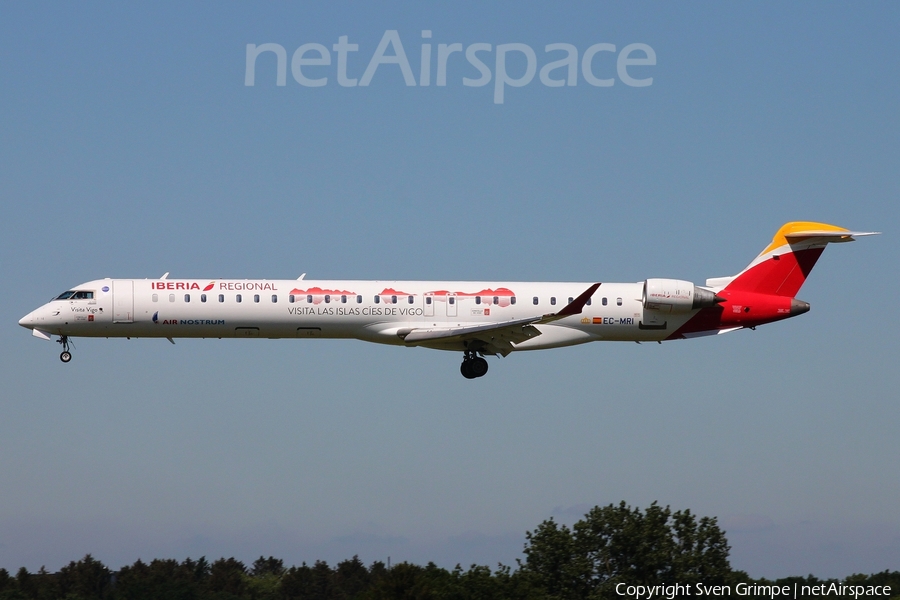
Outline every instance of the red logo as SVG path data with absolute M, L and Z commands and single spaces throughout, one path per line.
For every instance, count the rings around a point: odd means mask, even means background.
M 151 283 L 151 289 L 164 290 L 199 290 L 200 286 L 195 282 L 185 282 L 163 281 L 155 281 Z M 211 289 L 212 285 L 211 283 L 207 289 Z

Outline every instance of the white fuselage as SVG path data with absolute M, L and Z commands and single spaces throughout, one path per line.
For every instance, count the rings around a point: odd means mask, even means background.
M 53 300 L 24 317 L 20 324 L 49 334 L 78 337 L 223 338 L 240 337 L 285 338 L 349 338 L 394 345 L 415 345 L 448 350 L 464 350 L 459 341 L 415 343 L 404 342 L 403 332 L 422 327 L 465 327 L 503 322 L 557 312 L 586 290 L 590 283 L 370 281 L 143 279 L 105 279 L 92 281 L 72 288 L 80 297 Z M 515 350 L 552 348 L 600 340 L 660 341 L 697 312 L 669 316 L 666 330 L 643 329 L 638 326 L 643 317 L 642 282 L 634 283 L 602 284 L 580 314 L 569 316 L 552 323 L 535 325 L 541 334 L 513 345 Z
M 460 373 L 469 380 L 483 376 L 488 371 L 487 355 L 505 356 L 514 351 L 554 348 L 596 341 L 662 341 L 720 334 L 770 323 L 806 313 L 811 305 L 794 297 L 827 244 L 847 242 L 876 232 L 855 232 L 828 224 L 801 221 L 783 224 L 767 247 L 736 276 L 707 279 L 705 287 L 677 279 L 651 278 L 635 283 L 494 282 L 452 281 L 383 281 L 225 280 L 175 279 L 106 279 L 90 281 L 67 291 L 22 318 L 18 323 L 43 340 L 59 335 L 62 363 L 70 362 L 69 337 L 128 337 L 189 338 L 346 338 L 400 346 L 415 346 L 464 352 Z

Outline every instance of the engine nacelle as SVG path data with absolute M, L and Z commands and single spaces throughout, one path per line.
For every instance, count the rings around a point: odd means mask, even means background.
M 724 300 L 708 289 L 701 288 L 688 281 L 668 279 L 647 279 L 644 283 L 642 299 L 644 308 L 648 310 L 656 310 L 660 312 L 678 314 L 701 308 L 713 307 Z

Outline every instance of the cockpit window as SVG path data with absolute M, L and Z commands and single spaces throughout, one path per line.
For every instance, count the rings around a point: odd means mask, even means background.
M 90 300 L 94 299 L 94 291 L 79 291 L 69 290 L 59 295 L 55 300 L 78 299 L 85 299 Z

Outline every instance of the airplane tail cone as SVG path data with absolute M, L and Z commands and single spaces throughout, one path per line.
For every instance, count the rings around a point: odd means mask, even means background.
M 790 316 L 794 316 L 806 313 L 810 310 L 810 304 L 807 302 L 799 300 L 795 298 L 791 300 L 790 311 Z

